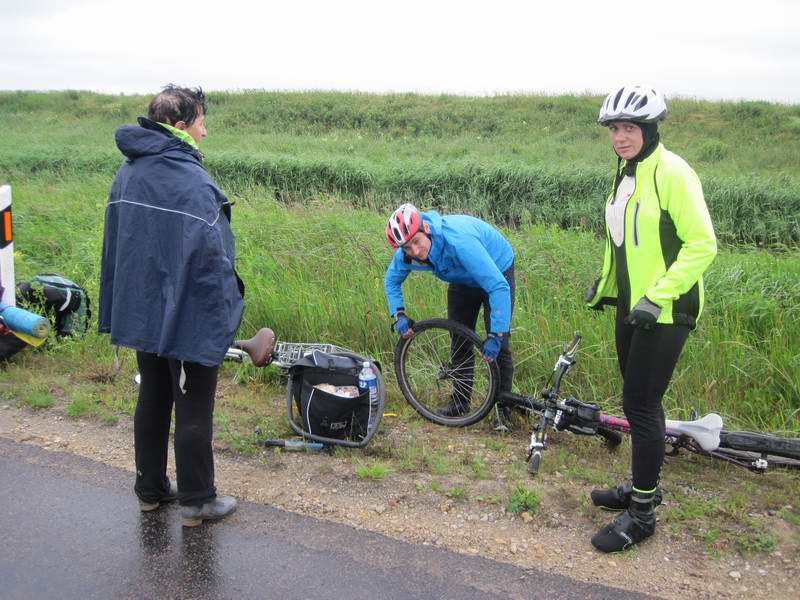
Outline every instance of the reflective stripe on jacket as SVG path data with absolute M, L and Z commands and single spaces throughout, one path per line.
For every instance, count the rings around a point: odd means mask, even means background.
M 644 295 L 662 309 L 657 322 L 667 324 L 685 324 L 693 328 L 703 311 L 704 295 L 702 274 L 712 262 L 717 252 L 716 239 L 699 178 L 685 161 L 660 144 L 653 153 L 637 165 L 635 190 L 628 202 L 625 217 L 624 253 L 626 265 L 621 266 L 626 272 L 618 274 L 609 231 L 606 226 L 606 243 L 602 274 L 587 298 L 588 307 L 600 308 L 605 304 L 615 304 L 619 291 L 617 286 L 618 278 L 629 286 L 630 310 Z M 611 203 L 614 198 L 613 190 L 606 203 Z
M 110 333 L 112 343 L 170 358 L 211 366 L 221 363 L 234 337 L 243 315 L 243 287 L 235 271 L 235 244 L 230 225 L 230 202 L 202 166 L 198 152 L 152 121 L 142 118 L 139 126 L 121 126 L 116 133 L 117 145 L 127 159 L 119 169 L 111 189 L 106 210 L 100 282 L 99 313 L 99 333 Z

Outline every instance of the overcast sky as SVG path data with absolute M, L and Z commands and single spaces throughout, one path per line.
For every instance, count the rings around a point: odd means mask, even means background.
M 83 89 L 107 92 L 152 93 L 168 82 L 217 90 L 265 89 L 274 90 L 338 89 L 376 92 L 405 91 L 428 93 L 489 94 L 523 92 L 567 93 L 591 91 L 599 94 L 628 81 L 642 81 L 661 89 L 666 94 L 715 99 L 757 99 L 800 104 L 800 0 L 663 0 L 659 2 L 548 0 L 482 0 L 326 1 L 294 0 L 251 2 L 239 0 L 197 0 L 193 2 L 90 0 L 0 0 L 0 89 Z

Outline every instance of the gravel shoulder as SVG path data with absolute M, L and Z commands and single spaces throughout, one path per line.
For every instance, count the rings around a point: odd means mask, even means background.
M 795 544 L 770 553 L 746 558 L 721 551 L 712 556 L 701 543 L 663 531 L 635 551 L 609 557 L 595 552 L 588 541 L 596 526 L 583 518 L 570 518 L 576 508 L 558 485 L 548 486 L 536 516 L 507 514 L 502 505 L 479 505 L 463 503 L 430 490 L 424 473 L 394 473 L 386 479 L 377 481 L 356 477 L 350 457 L 336 455 L 266 451 L 256 456 L 244 456 L 217 447 L 216 458 L 217 485 L 220 492 L 290 511 L 377 532 L 413 543 L 445 547 L 458 552 L 482 556 L 528 568 L 563 574 L 577 579 L 646 592 L 666 598 L 796 598 L 800 591 L 800 551 Z M 6 403 L 0 406 L 0 436 L 59 452 L 69 452 L 134 472 L 131 419 L 123 416 L 116 425 L 106 425 L 90 419 L 67 419 L 62 405 L 46 411 L 33 411 Z M 503 482 L 485 482 L 487 496 L 495 485 L 509 485 Z M 458 443 L 458 433 L 453 435 L 453 445 Z

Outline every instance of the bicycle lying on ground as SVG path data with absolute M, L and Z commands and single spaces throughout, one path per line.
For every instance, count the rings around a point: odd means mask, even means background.
M 272 364 L 283 369 L 288 369 L 303 357 L 315 351 L 327 353 L 350 353 L 351 351 L 332 344 L 277 341 L 274 332 L 269 328 L 264 327 L 258 330 L 254 336 L 246 340 L 237 340 L 227 352 L 225 358 L 237 362 L 248 361 L 257 367 L 262 367 Z
M 483 419 L 497 403 L 526 409 L 538 416 L 538 422 L 531 435 L 527 459 L 528 470 L 532 475 L 538 473 L 550 429 L 567 430 L 577 434 L 602 436 L 610 446 L 617 446 L 622 439 L 618 432 L 630 433 L 628 420 L 603 413 L 598 405 L 580 401 L 573 396 L 561 397 L 560 390 L 562 379 L 576 362 L 576 352 L 582 337 L 578 334 L 560 355 L 541 398 L 507 392 L 498 395 L 499 372 L 495 362 L 488 363 L 481 357 L 481 341 L 475 332 L 460 324 L 445 318 L 415 322 L 412 336 L 399 340 L 395 349 L 395 373 L 403 396 L 424 418 L 441 425 L 456 427 L 471 425 Z M 714 412 L 701 418 L 690 421 L 666 420 L 666 441 L 671 448 L 667 455 L 677 455 L 681 449 L 741 466 L 755 472 L 765 473 L 771 466 L 793 468 L 800 468 L 800 438 L 783 438 L 763 433 L 724 430 L 722 418 Z M 454 363 L 453 356 L 459 357 L 459 363 Z
M 287 380 L 286 411 L 288 423 L 294 432 L 303 438 L 303 442 L 284 440 L 258 440 L 261 444 L 292 449 L 294 444 L 300 447 L 317 449 L 339 445 L 354 448 L 366 447 L 378 429 L 382 418 L 384 402 L 384 385 L 379 363 L 341 347 L 331 344 L 276 341 L 274 332 L 268 328 L 261 328 L 252 338 L 236 341 L 226 353 L 225 359 L 240 362 L 247 361 L 258 367 L 276 365 L 285 371 Z M 359 388 L 359 373 L 365 365 L 371 366 L 376 386 L 374 399 L 368 390 Z M 313 440 L 310 446 L 305 440 Z

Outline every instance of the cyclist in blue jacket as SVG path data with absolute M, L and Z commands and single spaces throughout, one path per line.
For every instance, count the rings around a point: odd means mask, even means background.
M 497 361 L 500 373 L 499 392 L 511 391 L 513 374 L 513 362 L 509 339 L 515 292 L 514 266 L 515 254 L 509 242 L 496 228 L 477 218 L 466 215 L 441 215 L 433 210 L 422 213 L 412 204 L 402 204 L 389 218 L 386 229 L 387 241 L 396 251 L 385 275 L 384 286 L 390 314 L 395 318 L 395 330 L 405 338 L 413 333 L 413 322 L 406 314 L 402 286 L 409 274 L 414 271 L 429 272 L 448 283 L 447 300 L 448 318 L 475 330 L 479 311 L 483 305 L 487 336 L 481 348 L 485 361 Z M 448 406 L 439 412 L 444 416 L 458 416 L 468 411 L 469 398 L 454 396 Z

